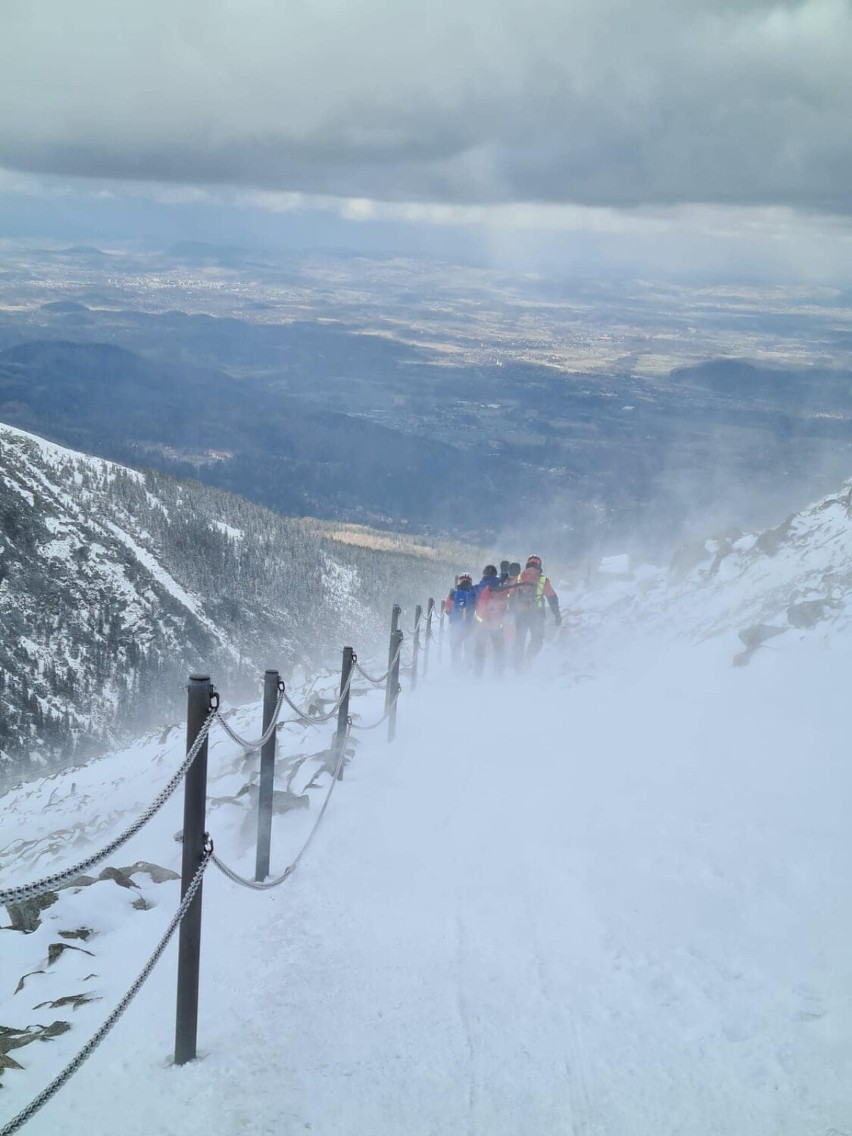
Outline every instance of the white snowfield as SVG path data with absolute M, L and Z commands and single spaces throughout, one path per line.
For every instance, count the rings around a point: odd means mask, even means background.
M 528 675 L 481 682 L 437 666 L 417 691 L 402 694 L 396 745 L 387 746 L 382 730 L 364 734 L 308 854 L 287 884 L 264 895 L 239 889 L 211 867 L 205 879 L 198 1061 L 181 1068 L 172 1066 L 176 950 L 172 946 L 117 1028 L 56 1098 L 23 1130 L 35 1136 L 248 1133 L 337 1136 L 852 1136 L 852 853 L 849 691 L 852 668 L 849 601 L 837 577 L 848 560 L 849 516 L 825 507 L 813 517 L 822 552 L 804 538 L 799 575 L 777 549 L 759 566 L 748 540 L 732 551 L 742 572 L 699 563 L 677 583 L 640 572 L 643 588 L 619 578 L 596 596 L 563 596 L 576 615 Z M 42 1088 L 98 1026 L 141 968 L 178 903 L 178 884 L 135 874 L 136 891 L 109 880 L 62 893 L 35 933 L 1 933 L 0 1026 L 71 1021 L 69 1033 L 10 1052 L 24 1068 L 3 1073 L 0 1126 Z M 158 790 L 181 759 L 183 736 L 178 729 L 115 756 L 1 798 L 0 887 L 22 883 L 72 860 L 113 834 Z M 218 729 L 212 734 L 209 826 L 219 855 L 244 874 L 252 874 L 254 825 L 249 795 L 237 796 L 253 766 Z M 287 727 L 278 784 L 312 800 L 274 819 L 272 874 L 288 864 L 311 825 L 329 775 L 309 761 L 296 768 L 286 755 L 304 751 L 301 733 Z M 785 603 L 819 599 L 818 554 L 834 589 L 826 616 L 810 629 L 791 627 L 753 651 L 747 666 L 734 667 L 741 613 L 780 620 Z M 181 794 L 112 863 L 178 865 Z M 48 966 L 49 943 L 83 925 L 96 933 L 79 945 Z M 101 998 L 77 1009 L 34 1006 L 84 991 Z M 236 711 L 233 721 L 243 734 L 259 733 L 259 707 Z M 365 722 L 380 715 L 380 694 L 354 701 Z M 766 580 L 764 611 L 755 580 Z

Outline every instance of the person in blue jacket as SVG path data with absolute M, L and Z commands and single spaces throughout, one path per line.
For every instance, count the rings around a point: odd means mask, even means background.
M 474 617 L 477 594 L 470 574 L 464 573 L 458 577 L 455 585 L 444 602 L 444 611 L 449 623 L 449 632 L 452 661 L 454 665 L 461 662 L 466 641 L 474 625 Z

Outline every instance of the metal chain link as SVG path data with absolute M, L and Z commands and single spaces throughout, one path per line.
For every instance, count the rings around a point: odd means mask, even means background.
M 175 931 L 182 921 L 201 883 L 205 871 L 213 855 L 213 845 L 209 835 L 205 833 L 205 848 L 201 861 L 177 910 L 159 943 L 135 981 L 104 1023 L 55 1079 L 19 1113 L 0 1129 L 0 1136 L 11 1136 L 33 1117 L 65 1084 L 97 1048 L 118 1021 L 139 991 L 163 953 Z
M 381 718 L 377 721 L 369 725 L 363 725 L 356 722 L 352 724 L 352 728 L 359 730 L 367 731 L 378 728 L 386 721 L 398 700 L 401 689 L 398 686 L 396 694 L 389 704 L 386 708 Z
M 385 682 L 389 675 L 392 667 L 381 676 L 373 676 L 366 671 L 361 665 L 356 663 L 352 665 L 361 675 L 366 680 L 370 683 L 378 686 Z
M 269 741 L 275 731 L 284 701 L 285 691 L 282 683 L 279 687 L 278 695 L 270 723 L 265 733 L 255 741 L 248 741 L 235 732 L 220 712 L 216 713 L 217 720 L 231 739 L 248 752 L 260 749 Z
M 415 659 L 418 652 L 417 641 L 415 637 L 412 642 L 412 653 L 410 661 L 406 663 L 400 662 L 400 670 L 405 671 L 409 671 L 413 669 Z M 402 643 L 400 643 L 400 651 L 401 653 Z
M 211 862 L 229 879 L 234 883 L 252 890 L 263 891 L 273 889 L 283 883 L 291 875 L 293 870 L 292 865 L 287 867 L 282 875 L 272 880 L 262 881 L 251 880 L 238 874 L 224 863 L 220 858 L 214 855 Z
M 356 658 L 353 662 L 353 666 L 367 681 L 376 685 L 380 685 L 385 682 L 391 673 L 397 661 L 400 658 L 402 647 L 401 641 L 391 661 L 389 669 L 381 677 L 374 677 L 364 670 Z
M 206 739 L 217 711 L 211 709 L 185 759 L 175 774 L 141 816 L 122 833 L 99 851 L 63 871 L 28 884 L 0 891 L 0 905 L 19 903 L 52 890 L 84 874 L 91 868 L 111 855 L 135 835 L 156 814 L 178 787 L 192 764 Z
M 306 713 L 293 702 L 285 691 L 282 696 L 293 711 L 298 715 L 300 720 L 307 724 L 318 725 L 329 721 L 336 714 L 349 691 L 353 680 L 354 667 L 349 674 L 342 690 L 333 706 L 325 713 L 321 715 L 311 715 Z
M 345 759 L 345 749 L 353 724 L 349 716 L 345 734 L 341 745 L 329 788 L 316 820 L 307 838 L 294 859 L 281 875 L 273 879 L 260 882 L 241 876 L 214 855 L 211 857 L 214 864 L 224 875 L 235 883 L 251 890 L 262 891 L 270 890 L 279 886 L 292 876 L 311 842 L 329 803 Z

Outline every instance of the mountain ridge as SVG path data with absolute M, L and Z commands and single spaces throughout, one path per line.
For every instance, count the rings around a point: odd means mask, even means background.
M 151 721 L 153 699 L 174 710 L 180 702 L 186 674 L 199 668 L 229 676 L 235 689 L 247 694 L 265 667 L 327 662 L 344 642 L 372 643 L 394 603 L 424 602 L 431 583 L 452 572 L 452 565 L 414 553 L 402 542 L 399 550 L 342 544 L 302 521 L 292 520 L 200 484 L 182 483 L 154 471 L 143 472 L 69 450 L 16 428 L 0 425 L 0 768 L 11 772 L 72 759 L 113 742 Z

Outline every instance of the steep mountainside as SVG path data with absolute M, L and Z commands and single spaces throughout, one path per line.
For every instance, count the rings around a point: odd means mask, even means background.
M 732 643 L 732 659 L 738 666 L 749 662 L 754 652 L 765 645 L 778 648 L 780 636 L 817 635 L 826 646 L 852 631 L 852 480 L 839 491 L 824 497 L 805 510 L 788 516 L 781 524 L 760 531 L 730 530 L 679 549 L 667 569 L 632 562 L 627 555 L 604 560 L 593 589 L 563 594 L 567 604 L 574 609 L 573 632 L 580 636 L 597 637 L 600 626 L 617 628 L 616 637 L 625 642 L 634 632 L 642 640 L 652 633 L 658 643 L 669 637 L 695 643 L 723 635 Z
M 379 549 L 344 544 L 308 522 L 290 521 L 240 499 L 194 483 L 182 484 L 157 473 L 142 473 L 66 450 L 10 427 L 0 427 L 0 759 L 7 768 L 67 758 L 152 722 L 166 720 L 180 701 L 186 673 L 199 667 L 228 680 L 230 692 L 249 691 L 264 667 L 322 662 L 345 641 L 363 646 L 384 626 L 391 603 L 421 601 L 453 571 L 436 553 L 410 542 Z

